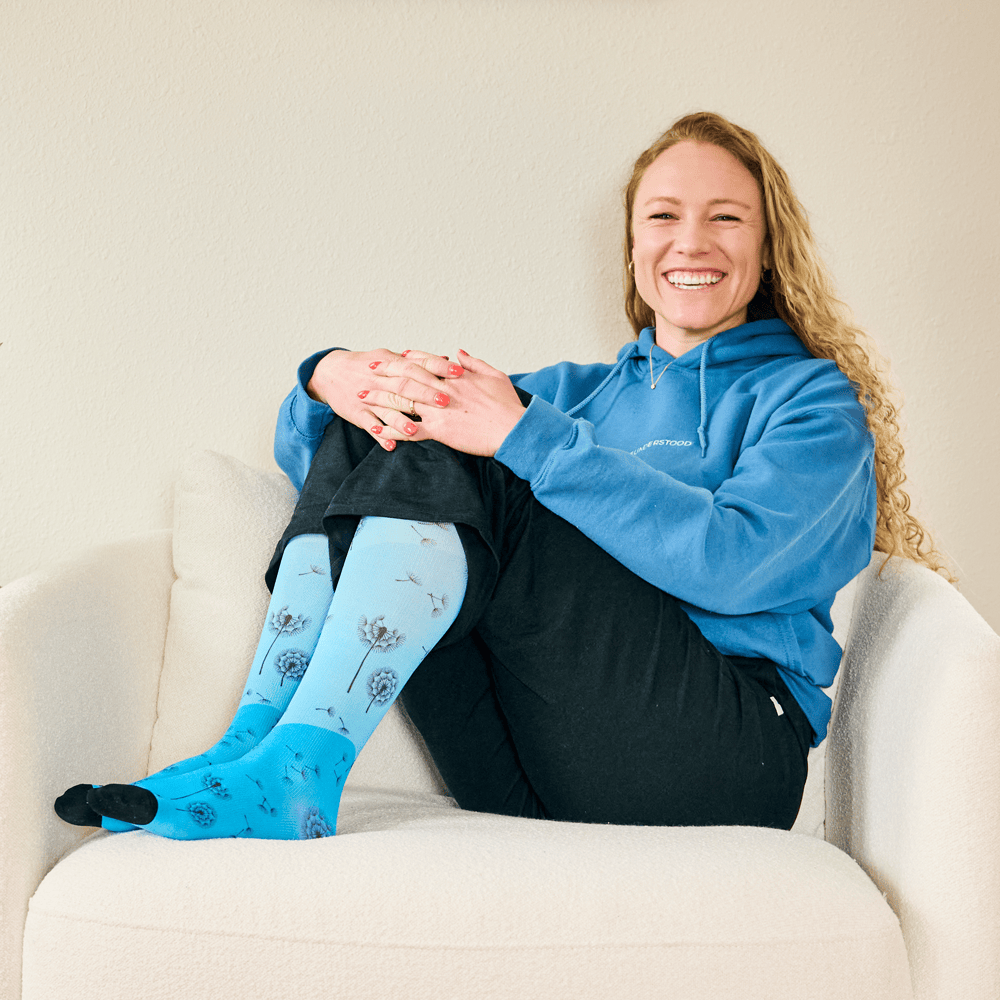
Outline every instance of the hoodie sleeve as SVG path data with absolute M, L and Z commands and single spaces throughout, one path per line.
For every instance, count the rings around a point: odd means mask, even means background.
M 727 616 L 774 610 L 790 614 L 811 609 L 854 576 L 868 563 L 874 542 L 875 498 L 873 475 L 873 443 L 859 405 L 842 390 L 819 384 L 806 388 L 774 410 L 758 440 L 741 450 L 730 477 L 714 490 L 685 484 L 628 452 L 600 446 L 592 423 L 571 417 L 537 397 L 497 451 L 496 458 L 529 483 L 538 501 L 571 523 L 637 575 L 695 607 Z
M 274 453 L 276 462 L 289 478 L 297 490 L 301 490 L 313 458 L 320 445 L 327 425 L 332 421 L 334 414 L 330 407 L 309 397 L 306 388 L 316 366 L 330 351 L 325 349 L 309 357 L 299 367 L 297 384 L 281 404 L 275 432 Z

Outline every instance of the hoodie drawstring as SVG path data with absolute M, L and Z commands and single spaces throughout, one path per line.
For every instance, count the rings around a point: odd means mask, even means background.
M 706 424 L 706 362 L 709 340 L 705 340 L 701 354 L 699 378 L 700 392 L 700 422 L 697 433 L 701 447 L 701 457 L 706 458 L 708 443 Z

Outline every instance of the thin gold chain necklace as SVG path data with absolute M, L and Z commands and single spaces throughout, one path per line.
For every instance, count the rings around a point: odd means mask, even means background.
M 676 358 L 672 358 L 658 376 L 657 375 L 654 381 L 653 376 L 653 369 L 652 348 L 651 346 L 649 357 L 650 374 L 651 384 L 651 389 L 655 389 L 657 384 L 660 380 L 668 368 L 672 365 Z

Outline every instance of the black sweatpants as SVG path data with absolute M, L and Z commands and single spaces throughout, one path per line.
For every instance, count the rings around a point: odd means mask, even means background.
M 535 501 L 528 485 L 495 460 L 462 455 L 434 442 L 401 442 L 394 452 L 384 452 L 366 433 L 336 417 L 327 430 L 289 524 L 276 549 L 266 580 L 272 586 L 285 544 L 297 534 L 327 533 L 335 582 L 359 520 L 365 514 L 456 524 L 470 569 L 467 592 L 455 622 L 413 675 L 401 695 L 404 707 L 422 735 L 450 791 L 463 809 L 571 821 L 651 825 L 748 825 L 790 828 L 800 805 L 813 729 L 769 660 L 726 657 L 707 641 L 674 598 L 634 575 L 573 526 Z

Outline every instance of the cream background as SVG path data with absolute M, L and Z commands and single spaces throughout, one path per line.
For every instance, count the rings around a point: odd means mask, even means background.
M 212 448 L 268 468 L 274 415 L 301 358 L 330 344 L 467 351 L 518 372 L 560 360 L 609 360 L 629 334 L 620 303 L 620 192 L 633 157 L 680 113 L 714 108 L 759 133 L 791 174 L 845 299 L 887 353 L 905 396 L 911 495 L 963 577 L 963 591 L 995 628 L 1000 628 L 999 544 L 993 509 L 1000 487 L 997 417 L 1000 356 L 996 336 L 1000 70 L 995 57 L 1000 16 L 995 5 L 807 0 L 693 3 L 598 0 L 172 0 L 6 0 L 0 10 L 0 424 L 0 585 L 53 561 L 68 549 L 169 525 L 172 482 L 191 449 Z

